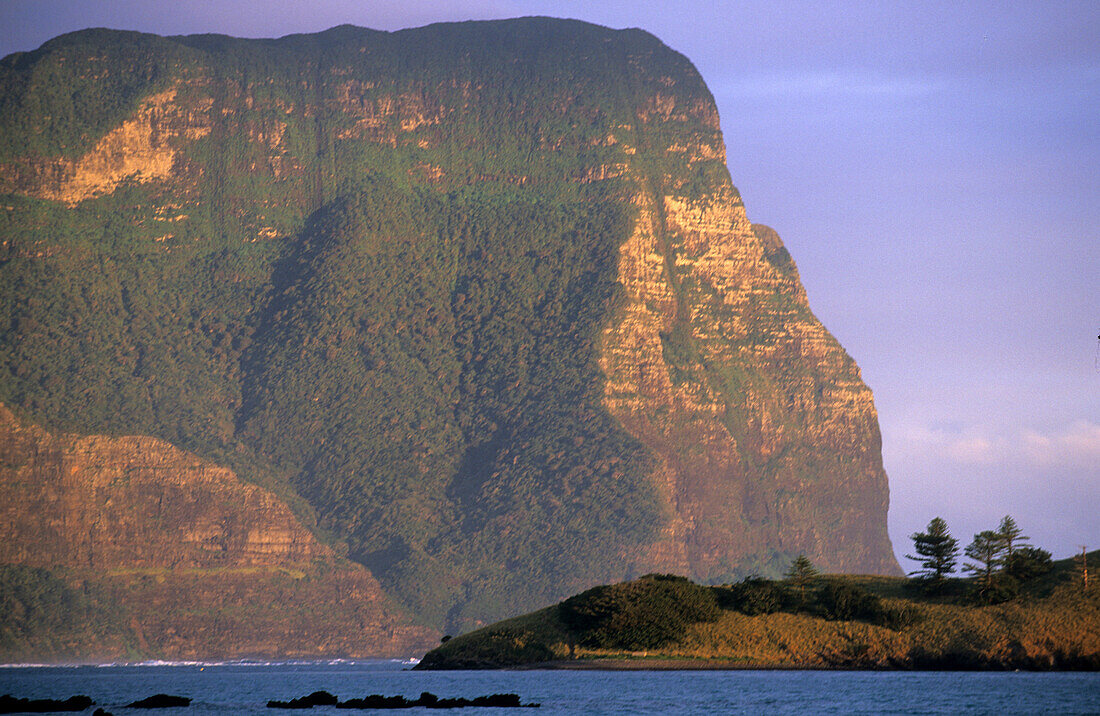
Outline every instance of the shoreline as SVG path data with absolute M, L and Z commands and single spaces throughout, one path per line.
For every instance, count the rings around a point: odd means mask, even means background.
M 248 667 L 253 668 L 320 665 L 341 666 L 387 663 L 404 665 L 403 671 L 601 671 L 612 672 L 635 671 L 805 671 L 920 672 L 988 672 L 1073 673 L 1096 672 L 1097 668 L 1022 668 L 987 664 L 982 666 L 920 665 L 880 665 L 794 664 L 787 662 L 756 662 L 740 659 L 700 659 L 669 657 L 600 657 L 556 660 L 519 665 L 469 665 L 453 668 L 418 668 L 419 661 L 414 658 L 387 658 L 350 659 L 336 657 L 302 660 L 293 659 L 262 661 L 173 661 L 57 663 L 0 663 L 0 671 L 51 668 L 71 669 L 195 667 Z
M 331 657 L 270 659 L 252 658 L 233 659 L 185 660 L 153 659 L 138 661 L 80 661 L 47 663 L 43 662 L 20 662 L 0 663 L 0 670 L 11 670 L 41 668 L 163 668 L 197 667 L 201 668 L 234 667 L 312 666 L 318 665 L 337 666 L 349 666 L 384 663 L 400 664 L 411 668 L 420 662 L 420 657 L 383 657 L 358 658 L 340 657 Z
M 732 659 L 639 658 L 608 658 L 561 660 L 540 663 L 522 667 L 491 667 L 491 669 L 527 670 L 621 671 L 688 671 L 727 670 L 748 671 L 752 670 L 767 671 L 794 671 L 817 670 L 827 671 L 844 670 L 908 670 L 903 668 L 852 668 L 818 665 L 807 665 L 803 666 L 779 663 L 755 663 Z
M 898 672 L 977 672 L 1077 673 L 1096 672 L 1100 669 L 1087 667 L 1077 668 L 1022 668 L 1015 666 L 989 664 L 973 666 L 942 664 L 916 665 L 881 665 L 795 664 L 780 662 L 755 662 L 733 659 L 698 659 L 669 657 L 643 658 L 599 658 L 565 659 L 519 665 L 491 665 L 435 668 L 412 667 L 418 671 L 598 671 L 791 671 Z

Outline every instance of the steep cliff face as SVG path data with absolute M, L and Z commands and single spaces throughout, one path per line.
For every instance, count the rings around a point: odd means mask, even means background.
M 434 641 L 434 631 L 416 626 L 392 605 L 368 570 L 340 559 L 301 525 L 285 505 L 267 490 L 239 481 L 231 471 L 209 463 L 154 438 L 58 435 L 22 422 L 0 404 L 0 564 L 41 569 L 22 572 L 40 580 L 53 575 L 93 596 L 94 623 L 56 644 L 59 629 L 27 629 L 28 612 L 42 612 L 55 605 L 24 603 L 13 575 L 3 575 L 6 637 L 0 644 L 0 658 L 104 659 L 137 656 L 185 658 L 335 654 L 358 656 L 415 654 Z M 71 612 L 64 619 L 80 619 Z
M 793 263 L 773 229 L 748 222 L 740 199 L 729 183 L 718 183 L 696 199 L 639 194 L 640 217 L 630 238 L 620 251 L 619 272 L 628 298 L 621 317 L 606 328 L 600 362 L 608 377 L 604 398 L 609 411 L 661 458 L 656 475 L 673 516 L 660 539 L 644 550 L 638 569 L 660 569 L 718 580 L 756 570 L 773 570 L 800 552 L 835 571 L 890 573 L 897 570 L 883 526 L 866 522 L 856 515 L 886 514 L 889 496 L 880 456 L 880 439 L 872 397 L 852 360 L 811 313 Z M 712 154 L 721 148 L 703 147 L 698 154 Z
M 240 481 L 230 470 L 209 463 L 152 437 L 55 436 L 34 425 L 22 426 L 8 409 L 0 404 L 0 466 L 4 467 L 0 529 L 0 562 L 42 567 L 151 568 L 271 567 L 306 564 L 315 559 L 332 561 L 335 555 L 300 524 L 288 508 L 269 491 Z
M 781 570 L 800 551 L 832 570 L 897 572 L 886 533 L 887 488 L 873 403 L 853 361 L 811 314 L 793 262 L 773 230 L 750 223 L 730 178 L 714 100 L 690 62 L 645 33 L 539 18 L 383 33 L 349 27 L 269 42 L 210 36 L 167 38 L 102 31 L 76 33 L 0 62 L 0 302 L 0 398 L 56 432 L 155 436 L 109 443 L 71 438 L 71 453 L 100 454 L 96 485 L 131 473 L 134 485 L 77 513 L 34 488 L 17 499 L 65 515 L 43 543 L 3 557 L 17 564 L 44 564 L 63 550 L 91 564 L 181 566 L 219 559 L 262 565 L 320 548 L 274 517 L 261 531 L 230 524 L 192 480 L 154 536 L 125 516 L 160 499 L 149 481 L 175 447 L 273 485 L 315 514 L 323 535 L 372 572 L 390 594 L 433 623 L 459 628 L 517 612 L 632 572 L 674 571 L 710 581 Z M 135 542 L 149 543 L 116 559 L 111 545 Z M 22 508 L 13 508 L 14 531 L 31 530 Z M 240 492 L 259 515 L 278 508 Z
M 189 140 L 201 138 L 211 131 L 206 112 L 210 107 L 203 104 L 184 110 L 176 101 L 175 88 L 145 97 L 136 112 L 106 134 L 88 151 L 76 159 L 52 158 L 18 162 L 6 166 L 0 186 L 5 190 L 66 203 L 71 207 L 84 200 L 113 192 L 120 183 L 127 181 L 145 182 L 162 181 L 172 176 L 177 157 L 177 149 Z

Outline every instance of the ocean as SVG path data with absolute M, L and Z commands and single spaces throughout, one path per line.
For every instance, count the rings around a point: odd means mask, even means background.
M 409 670 L 415 660 L 335 661 L 321 662 L 150 663 L 129 665 L 73 666 L 0 666 L 0 692 L 23 698 L 66 698 L 75 694 L 88 694 L 102 707 L 117 714 L 136 712 L 121 709 L 125 704 L 160 692 L 193 698 L 191 706 L 142 712 L 171 716 L 302 713 L 266 708 L 268 699 L 288 700 L 319 690 L 330 691 L 342 700 L 377 693 L 414 699 L 427 690 L 441 697 L 473 697 L 495 693 L 518 693 L 523 703 L 540 702 L 540 709 L 467 708 L 451 713 L 480 714 L 518 713 L 542 716 L 560 714 L 841 714 L 1100 714 L 1100 677 L 1097 673 L 830 671 L 570 671 L 545 670 L 421 672 Z M 308 714 L 348 714 L 357 712 L 316 706 Z M 388 713 L 426 713 L 428 709 L 419 708 Z

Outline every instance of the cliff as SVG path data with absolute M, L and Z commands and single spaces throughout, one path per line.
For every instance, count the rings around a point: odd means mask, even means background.
M 725 165 L 726 152 L 713 99 L 691 62 L 646 33 L 543 18 L 439 25 L 389 34 L 345 26 L 317 34 L 258 41 L 208 35 L 169 38 L 101 30 L 69 34 L 0 62 L 0 303 L 0 398 L 54 432 L 154 436 L 117 444 L 101 473 L 159 460 L 147 447 L 168 444 L 272 489 L 323 540 L 374 574 L 388 593 L 428 622 L 454 629 L 519 612 L 597 583 L 660 569 L 714 582 L 782 569 L 799 552 L 834 571 L 897 573 L 886 531 L 888 491 L 873 400 L 853 361 L 811 313 L 793 262 L 773 230 L 750 223 Z M 302 547 L 298 533 L 271 531 L 263 542 L 183 522 L 189 507 L 165 514 L 162 532 L 137 538 L 122 513 L 102 504 L 63 519 L 87 527 L 4 558 L 29 566 L 70 548 L 84 560 L 209 559 L 229 539 L 237 561 Z
M 307 656 L 407 656 L 434 642 L 435 632 L 415 625 L 385 595 L 368 570 L 340 559 L 301 525 L 282 502 L 262 488 L 239 481 L 233 473 L 153 438 L 57 435 L 21 422 L 0 404 L 0 554 L 4 635 L 0 642 L 0 660 L 42 659 L 74 661 L 150 657 L 178 659 Z

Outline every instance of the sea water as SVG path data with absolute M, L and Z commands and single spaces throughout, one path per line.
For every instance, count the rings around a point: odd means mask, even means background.
M 473 697 L 495 693 L 517 693 L 524 703 L 541 703 L 541 709 L 462 709 L 466 715 L 520 713 L 535 716 L 560 714 L 860 714 L 1100 714 L 1100 675 L 1094 673 L 972 672 L 754 671 L 468 671 L 422 672 L 409 670 L 415 661 L 339 661 L 295 662 L 150 663 L 133 665 L 0 667 L 0 691 L 17 697 L 63 699 L 75 694 L 86 694 L 117 716 L 125 704 L 160 692 L 193 698 L 191 707 L 150 711 L 164 716 L 212 714 L 261 714 L 300 713 L 265 708 L 269 699 L 287 700 L 319 690 L 330 691 L 342 700 L 371 694 L 402 695 L 413 700 L 426 690 L 442 697 Z M 315 706 L 308 714 L 348 714 L 357 712 Z M 428 713 L 425 708 L 388 713 Z

